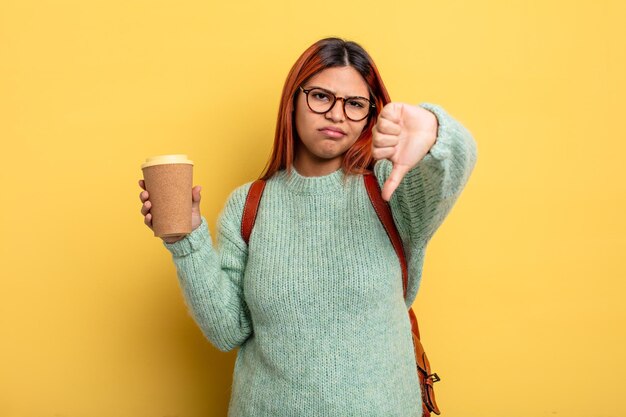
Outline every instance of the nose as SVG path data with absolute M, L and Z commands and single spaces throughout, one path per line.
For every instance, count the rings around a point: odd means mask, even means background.
M 343 98 L 336 98 L 335 102 L 331 108 L 329 109 L 325 115 L 327 119 L 328 118 L 336 122 L 343 121 L 345 116 L 343 106 Z

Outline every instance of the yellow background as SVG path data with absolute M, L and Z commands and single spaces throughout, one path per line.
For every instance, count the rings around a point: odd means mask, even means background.
M 474 134 L 480 151 L 477 167 L 458 203 L 430 244 L 416 307 L 430 361 L 443 380 L 435 385 L 444 417 L 624 416 L 625 363 L 626 213 L 624 101 L 626 94 L 626 7 L 622 1 L 519 1 L 281 2 L 1 0 L 0 5 L 0 231 L 0 417 L 58 417 L 225 416 L 236 351 L 223 354 L 206 341 L 187 312 L 169 253 L 141 221 L 139 194 L 140 163 L 149 155 L 186 152 L 195 162 L 194 183 L 203 185 L 202 211 L 212 228 L 230 190 L 258 176 L 270 152 L 280 91 L 289 68 L 302 51 L 320 37 L 335 35 L 358 41 L 373 55 L 394 101 L 439 103 Z

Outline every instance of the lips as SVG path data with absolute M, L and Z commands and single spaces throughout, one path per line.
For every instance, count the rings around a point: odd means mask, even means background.
M 328 126 L 318 129 L 318 130 L 327 136 L 331 137 L 332 138 L 340 138 L 346 135 L 346 134 L 342 129 L 334 127 Z

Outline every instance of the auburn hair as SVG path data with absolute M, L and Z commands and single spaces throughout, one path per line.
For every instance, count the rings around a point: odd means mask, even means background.
M 295 101 L 300 87 L 316 74 L 327 68 L 334 67 L 351 66 L 358 71 L 368 85 L 371 100 L 375 105 L 375 110 L 369 114 L 366 125 L 358 139 L 344 155 L 342 167 L 346 175 L 364 173 L 372 169 L 374 161 L 371 152 L 372 131 L 378 116 L 384 105 L 391 101 L 385 86 L 373 61 L 367 52 L 357 43 L 337 38 L 326 38 L 318 41 L 309 47 L 297 60 L 291 69 L 284 84 L 278 113 L 272 154 L 265 167 L 261 178 L 266 180 L 273 176 L 277 171 L 284 169 L 290 173 L 293 165 L 297 134 L 295 127 Z

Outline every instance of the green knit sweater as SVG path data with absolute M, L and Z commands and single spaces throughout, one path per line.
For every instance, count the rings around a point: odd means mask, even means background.
M 255 226 L 248 247 L 241 238 L 241 221 L 244 202 L 251 183 L 244 184 L 233 191 L 218 219 L 217 247 L 213 246 L 205 217 L 197 229 L 175 244 L 162 243 L 172 254 L 185 300 L 195 321 L 211 343 L 223 352 L 238 347 L 228 417 L 346 417 L 350 416 L 397 417 L 421 416 L 422 407 L 407 308 L 411 306 L 419 288 L 426 245 L 449 212 L 462 191 L 476 162 L 477 148 L 471 133 L 437 105 L 422 102 L 422 107 L 434 112 L 439 122 L 438 138 L 430 151 L 405 177 L 390 201 L 394 218 L 405 246 L 410 274 L 407 299 L 403 298 L 401 270 L 397 256 L 368 198 L 362 176 L 349 175 L 345 183 L 342 169 L 322 177 L 305 177 L 293 170 L 291 176 L 281 170 L 267 181 Z M 375 174 L 381 186 L 390 173 L 391 163 L 386 159 L 375 164 Z

